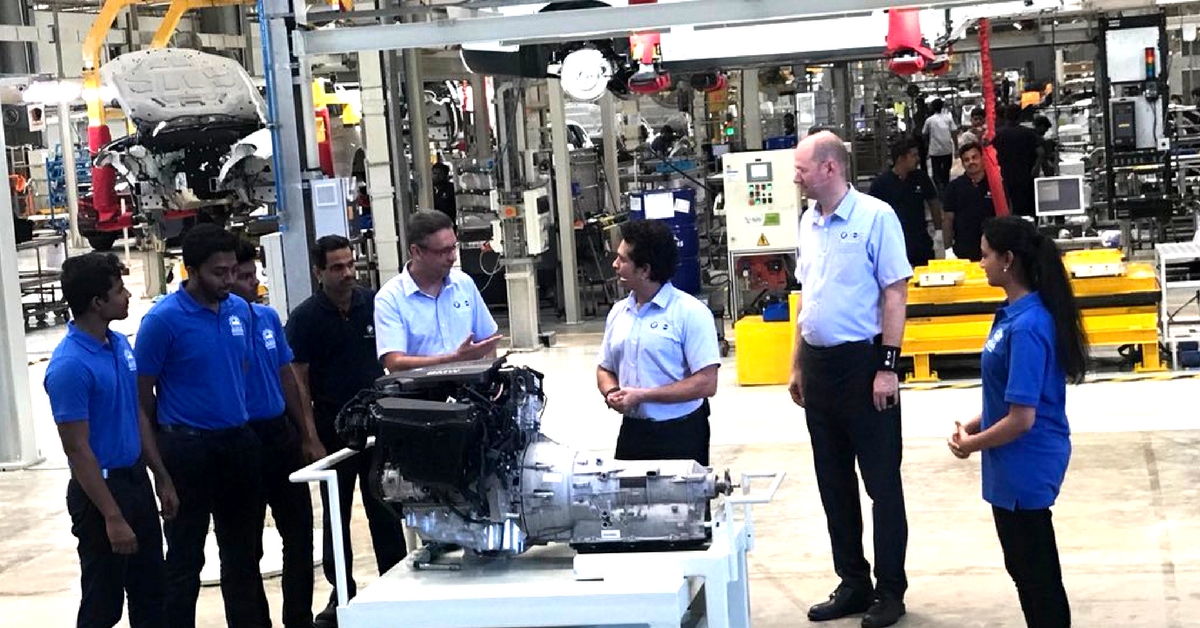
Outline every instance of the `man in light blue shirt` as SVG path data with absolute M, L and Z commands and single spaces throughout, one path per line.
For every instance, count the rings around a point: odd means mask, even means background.
M 452 362 L 475 360 L 494 354 L 501 337 L 496 324 L 472 278 L 454 267 L 457 256 L 457 238 L 449 218 L 441 212 L 424 210 L 414 213 L 406 228 L 411 261 L 401 274 L 388 281 L 375 297 L 375 326 L 377 354 L 386 370 L 393 372 Z
M 716 393 L 720 355 L 714 320 L 708 308 L 694 297 L 675 288 L 669 281 L 674 274 L 679 256 L 673 235 L 664 222 L 636 221 L 622 225 L 622 239 L 613 266 L 620 283 L 631 290 L 627 298 L 614 304 L 608 316 L 597 369 L 597 386 L 609 407 L 624 415 L 614 457 L 625 460 L 690 459 L 707 466 L 709 459 L 709 410 L 707 399 Z
M 896 214 L 886 203 L 852 189 L 847 182 L 849 155 L 842 141 L 830 132 L 805 137 L 796 150 L 796 182 L 815 203 L 800 219 L 797 275 L 802 287 L 802 300 L 797 316 L 799 326 L 789 389 L 793 401 L 804 408 L 812 445 L 817 482 L 828 524 L 835 570 L 841 582 L 828 601 L 811 607 L 807 615 L 811 621 L 826 621 L 864 612 L 862 628 L 882 628 L 896 623 L 905 612 L 903 597 L 907 587 L 904 565 L 907 540 L 907 526 L 900 471 L 902 443 L 897 367 L 904 327 L 908 279 L 913 275 L 907 259 L 902 227 Z M 877 585 L 873 585 L 862 545 L 863 528 L 856 461 L 873 504 Z

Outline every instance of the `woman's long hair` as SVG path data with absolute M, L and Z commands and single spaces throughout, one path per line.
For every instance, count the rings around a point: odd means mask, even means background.
M 1087 339 L 1084 333 L 1079 309 L 1060 253 L 1053 240 L 1041 234 L 1032 223 L 1017 217 L 1002 217 L 989 221 L 984 228 L 984 235 L 990 248 L 999 254 L 1011 252 L 1017 262 L 1014 269 L 1018 272 L 1017 278 L 1028 290 L 1037 291 L 1055 323 L 1058 361 L 1071 383 L 1081 383 L 1088 368 L 1089 355 Z

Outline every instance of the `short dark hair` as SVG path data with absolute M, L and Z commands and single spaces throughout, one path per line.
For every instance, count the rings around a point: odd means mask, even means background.
M 930 102 L 929 107 L 931 112 L 935 114 L 939 113 L 943 110 L 944 106 L 944 101 L 939 98 L 935 98 Z
M 986 118 L 986 111 L 984 107 L 980 106 L 972 110 L 970 116 L 972 118 Z
M 220 253 L 237 253 L 239 237 L 212 223 L 202 223 L 194 226 L 185 233 L 182 239 L 182 251 L 185 267 L 192 268 L 199 268 L 215 254 Z
M 235 252 L 238 265 L 248 262 L 256 261 L 258 255 L 258 251 L 256 246 L 249 241 L 243 238 L 239 238 L 237 244 L 237 248 Z
M 1045 115 L 1036 115 L 1033 120 L 1034 129 L 1042 129 L 1042 133 L 1052 128 L 1052 123 Z
M 893 163 L 914 149 L 919 150 L 920 145 L 915 138 L 908 136 L 904 136 L 893 142 L 890 149 L 890 156 Z
M 99 253 L 93 252 L 68 258 L 62 263 L 60 281 L 64 298 L 73 315 L 77 317 L 87 312 L 93 299 L 98 298 L 106 300 L 109 292 L 122 275 L 122 266 L 117 257 L 110 253 Z
M 412 214 L 406 226 L 407 245 L 420 245 L 429 236 L 444 229 L 453 229 L 454 225 L 448 216 L 440 211 L 428 210 L 421 210 Z
M 968 152 L 972 150 L 978 150 L 982 155 L 982 146 L 977 142 L 968 142 L 961 145 L 958 150 L 958 156 L 961 158 Z
M 322 270 L 326 269 L 328 253 L 339 250 L 352 248 L 351 242 L 346 237 L 338 235 L 326 235 L 317 239 L 310 254 L 311 262 L 314 267 Z
M 650 279 L 658 283 L 665 283 L 671 280 L 676 270 L 679 256 L 675 237 L 666 223 L 655 220 L 637 220 L 624 223 L 621 228 L 621 237 L 631 249 L 630 258 L 636 267 L 650 266 Z

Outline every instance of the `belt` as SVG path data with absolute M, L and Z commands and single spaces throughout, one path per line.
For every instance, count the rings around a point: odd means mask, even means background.
M 252 427 L 256 425 L 263 426 L 286 420 L 288 416 L 285 414 L 281 414 L 276 416 L 258 418 L 250 419 L 247 424 Z
M 140 459 L 133 466 L 117 468 L 100 468 L 102 478 L 106 480 L 113 479 L 119 479 L 123 480 L 136 479 L 145 473 L 145 465 Z
M 692 418 L 708 409 L 708 401 L 706 397 L 701 405 L 691 412 L 682 416 L 666 419 L 658 419 L 647 417 L 642 417 L 630 415 L 623 415 L 623 418 L 627 418 L 633 420 L 645 421 L 657 423 L 666 423 L 675 421 L 679 421 Z
M 247 428 L 245 425 L 225 428 L 211 429 L 203 429 L 195 428 L 178 424 L 160 424 L 159 427 L 160 432 L 196 436 L 223 436 L 235 434 Z

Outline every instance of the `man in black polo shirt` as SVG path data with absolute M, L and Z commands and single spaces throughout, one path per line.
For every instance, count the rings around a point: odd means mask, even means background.
M 312 253 L 313 270 L 322 288 L 298 306 L 290 315 L 286 330 L 288 341 L 293 350 L 298 380 L 310 391 L 317 434 L 327 452 L 332 453 L 346 447 L 333 425 L 338 411 L 360 391 L 372 387 L 375 380 L 385 374 L 376 354 L 373 292 L 357 285 L 355 277 L 355 259 L 350 243 L 345 237 L 330 235 L 317 240 Z M 347 599 L 354 597 L 357 587 L 350 574 L 353 558 L 350 542 L 350 523 L 354 481 L 358 478 L 380 575 L 396 564 L 407 554 L 402 529 L 389 507 L 369 490 L 370 455 L 358 455 L 337 466 L 345 555 L 347 559 Z M 322 489 L 323 517 L 323 571 L 329 583 L 335 586 L 329 495 Z M 329 603 L 315 618 L 316 628 L 336 626 L 336 590 L 331 592 Z
M 928 230 L 927 206 L 934 225 L 942 224 L 942 210 L 934 184 L 923 170 L 919 169 L 919 144 L 914 138 L 902 137 L 890 148 L 893 167 L 877 176 L 870 188 L 869 194 L 889 204 L 899 217 L 904 234 L 908 260 L 912 267 L 925 266 L 934 256 L 933 241 Z
M 1023 126 L 1020 122 L 1022 111 L 1020 105 L 1010 104 L 1005 110 L 1005 124 L 997 129 L 993 142 L 996 152 L 1009 205 L 1014 215 L 1034 216 L 1035 211 L 1034 179 L 1040 171 L 1045 152 L 1041 138 L 1033 129 Z
M 981 260 L 981 241 L 984 223 L 995 215 L 990 187 L 985 174 L 981 146 L 975 143 L 967 143 L 960 148 L 959 153 L 965 174 L 952 181 L 947 188 L 944 199 L 943 237 L 945 245 L 948 249 L 952 248 L 957 259 Z

